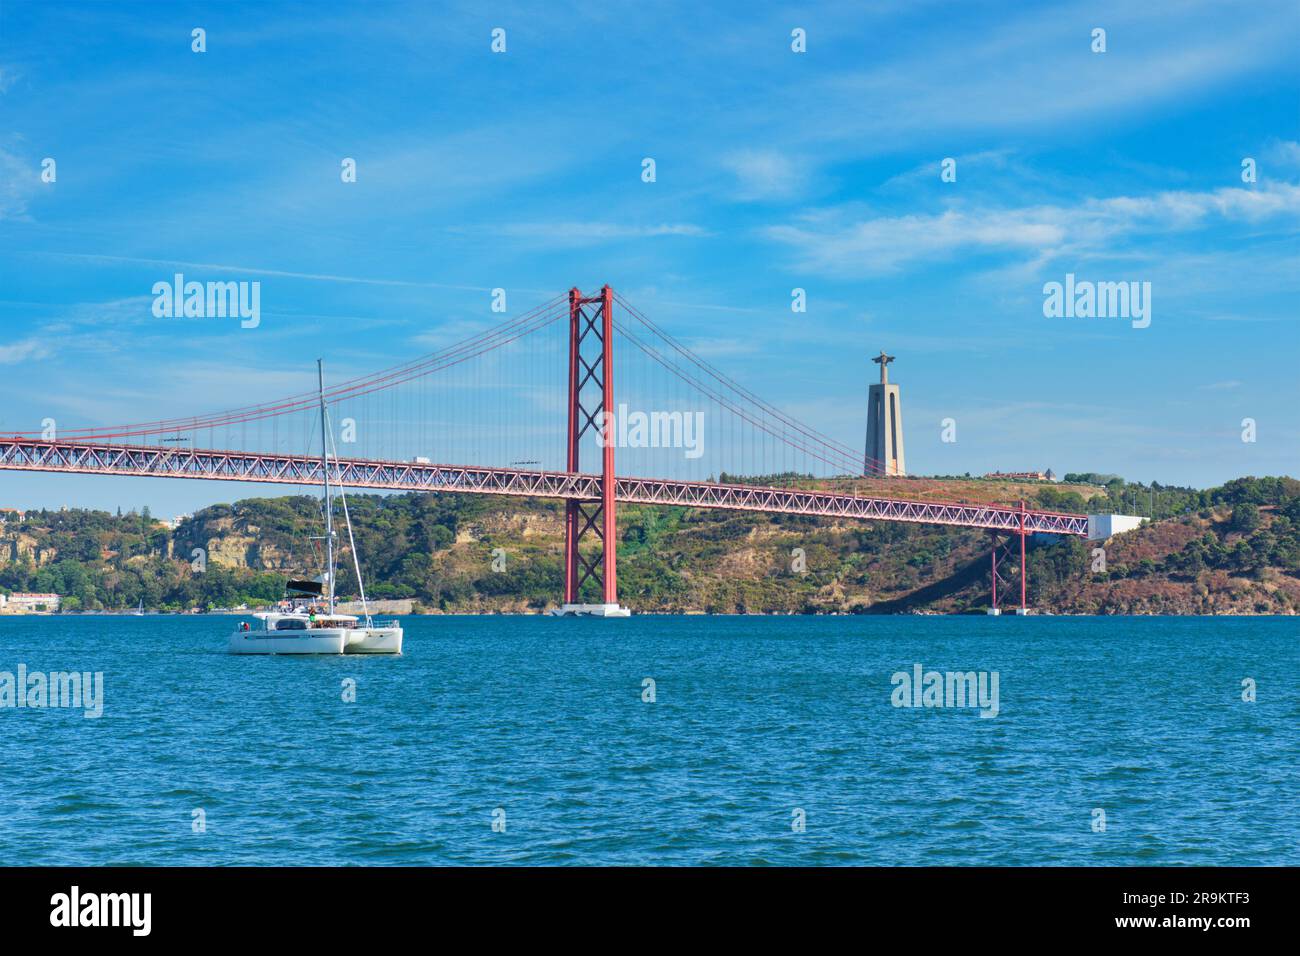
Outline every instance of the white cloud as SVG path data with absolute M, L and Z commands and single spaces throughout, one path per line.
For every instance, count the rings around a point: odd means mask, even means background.
M 490 288 L 405 280 L 372 278 L 338 274 L 316 273 L 260 268 L 240 265 L 216 264 L 181 260 L 118 256 L 103 254 L 50 252 L 45 255 L 108 263 L 121 263 L 160 266 L 168 268 L 197 269 L 236 275 L 255 275 L 316 281 L 370 285 L 486 292 L 491 292 Z
M 703 237 L 710 234 L 701 227 L 687 223 L 667 223 L 655 225 L 630 225 L 610 222 L 590 221 L 565 221 L 561 222 L 539 222 L 508 225 L 494 231 L 513 237 L 543 240 L 547 242 L 576 245 L 609 241 L 666 237 Z
M 1264 148 L 1263 155 L 1266 162 L 1289 171 L 1300 169 L 1300 142 L 1293 141 L 1273 140 Z M 1260 172 L 1267 176 L 1268 170 L 1264 169 Z
M 39 167 L 34 168 L 8 151 L 0 147 L 0 221 L 26 219 L 28 206 L 40 184 Z
M 790 157 L 771 150 L 746 150 L 729 155 L 723 159 L 723 165 L 736 176 L 738 188 L 737 198 L 745 200 L 779 199 L 790 198 L 798 194 L 805 186 L 807 177 L 802 165 Z
M 955 160 L 959 177 L 964 177 L 972 166 L 978 170 L 996 170 L 1001 173 L 1009 168 L 1012 152 L 1008 147 L 994 150 L 988 150 L 948 157 L 936 157 L 891 177 L 882 184 L 881 189 L 900 187 L 912 188 L 925 181 L 940 182 L 941 164 L 942 158 L 951 158 Z M 1014 178 L 1023 181 L 1028 174 L 1025 168 L 1016 168 Z
M 51 343 L 48 338 L 36 337 L 30 337 L 7 345 L 0 345 L 0 365 L 11 365 L 26 361 L 37 360 L 47 357 L 51 354 Z
M 1098 251 L 1120 238 L 1143 233 L 1166 233 L 1194 228 L 1213 218 L 1254 224 L 1279 217 L 1300 214 L 1300 185 L 1284 184 L 1255 189 L 1225 188 L 1212 191 L 1170 191 L 1147 197 L 1115 197 L 1087 200 L 1075 206 L 1043 205 L 1008 209 L 958 208 L 932 214 L 855 218 L 853 208 L 825 210 L 809 214 L 793 224 L 768 227 L 762 234 L 797 251 L 799 267 L 829 274 L 886 274 L 925 259 L 945 257 L 958 252 L 1020 252 L 1040 259 L 1069 251 L 1077 254 Z
M 1136 5 L 1126 0 L 1091 2 L 1023 7 L 1018 11 L 977 14 L 961 25 L 961 37 L 941 28 L 929 31 L 920 44 L 903 45 L 901 56 L 883 50 L 864 61 L 871 65 L 855 72 L 830 76 L 809 97 L 803 90 L 783 96 L 783 100 L 800 96 L 805 108 L 794 112 L 785 102 L 776 103 L 819 141 L 843 141 L 890 146 L 965 130 L 996 131 L 1079 123 L 1083 118 L 1103 116 L 1108 122 L 1147 110 L 1154 105 L 1187 98 L 1291 60 L 1300 25 L 1292 0 L 1260 0 L 1247 16 L 1216 16 L 1211 2 L 1184 2 L 1180 16 L 1163 4 Z M 1108 53 L 1090 53 L 1090 28 L 1102 24 L 1108 29 Z M 836 123 L 821 122 L 822 112 L 806 108 L 812 101 L 835 109 Z

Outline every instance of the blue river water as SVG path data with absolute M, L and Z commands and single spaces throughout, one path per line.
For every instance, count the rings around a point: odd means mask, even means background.
M 87 719 L 80 709 L 0 707 L 5 772 L 0 779 L 0 840 L 6 864 L 712 864 L 747 865 L 1300 864 L 1300 621 L 1280 618 L 637 617 L 612 621 L 509 617 L 410 617 L 403 657 L 231 657 L 224 652 L 233 617 L 0 617 L 0 670 L 103 672 L 103 716 Z M 998 673 L 998 714 L 987 718 L 969 706 L 899 707 L 893 674 L 924 670 Z M 1245 679 L 1254 680 L 1256 701 L 1242 701 Z M 348 678 L 355 681 L 355 701 L 344 701 Z

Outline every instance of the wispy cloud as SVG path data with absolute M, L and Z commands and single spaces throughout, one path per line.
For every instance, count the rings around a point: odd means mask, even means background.
M 491 288 L 420 281 L 379 278 L 323 273 L 316 273 L 269 269 L 242 265 L 220 264 L 171 259 L 165 259 L 119 256 L 104 254 L 46 252 L 46 256 L 110 263 L 124 263 L 172 268 L 189 268 L 236 275 L 255 275 L 297 279 L 311 281 L 383 286 L 489 292 Z
M 10 151 L 0 148 L 0 221 L 27 219 L 28 208 L 38 188 L 42 185 L 39 176 L 39 167 L 34 168 Z
M 848 208 L 816 211 L 791 224 L 768 227 L 761 234 L 796 251 L 799 267 L 836 275 L 878 275 L 894 272 L 920 261 L 962 252 L 1017 252 L 1042 259 L 1068 251 L 1080 252 L 1097 251 L 1123 237 L 1192 229 L 1212 218 L 1251 224 L 1300 213 L 1300 185 L 1280 184 L 1257 189 L 1229 188 L 1201 192 L 1169 191 L 1149 196 L 1124 196 L 1086 200 L 1073 206 L 1043 205 L 1011 209 L 964 207 L 927 215 L 869 216 Z
M 1085 2 L 1038 7 L 1028 5 L 1009 16 L 1001 7 L 971 14 L 958 38 L 950 31 L 936 30 L 919 44 L 908 44 L 895 56 L 871 57 L 871 67 L 828 77 L 804 100 L 843 105 L 834 124 L 817 123 L 818 111 L 790 112 L 791 117 L 820 141 L 857 139 L 867 148 L 933 138 L 933 132 L 1041 130 L 1047 127 L 1101 115 L 1113 120 L 1234 80 L 1290 58 L 1300 29 L 1294 3 L 1264 0 L 1251 17 L 1214 18 L 1212 3 L 1181 2 L 1182 17 L 1162 5 L 1136 5 L 1118 0 L 1107 3 Z M 1090 28 L 1104 24 L 1109 33 L 1107 54 L 1090 53 Z
M 743 150 L 724 157 L 723 164 L 735 177 L 737 182 L 737 198 L 743 200 L 792 199 L 803 191 L 808 179 L 805 162 L 772 150 Z
M 30 337 L 8 344 L 0 344 L 0 365 L 10 365 L 28 361 L 33 361 L 45 358 L 51 354 L 53 344 L 50 339 L 43 337 Z
M 959 179 L 969 178 L 971 167 L 987 176 L 989 170 L 998 171 L 1006 170 L 1010 164 L 1011 150 L 1006 148 L 992 150 L 986 150 L 949 157 L 955 160 Z M 941 158 L 935 158 L 891 177 L 882 184 L 882 190 L 899 187 L 913 188 L 922 180 L 939 181 L 941 170 Z M 1023 169 L 1016 169 L 1015 180 L 1023 180 L 1025 173 Z
M 1272 140 L 1265 148 L 1263 154 L 1266 161 L 1271 164 L 1286 171 L 1293 172 L 1300 169 L 1300 143 L 1292 140 Z M 1264 170 L 1266 176 L 1268 171 Z
M 641 225 L 596 221 L 561 221 L 557 222 L 537 222 L 510 224 L 499 227 L 484 227 L 485 231 L 494 232 L 507 236 L 570 245 L 581 245 L 612 241 L 639 240 L 669 237 L 704 237 L 710 234 L 702 227 L 688 223 L 668 223 Z

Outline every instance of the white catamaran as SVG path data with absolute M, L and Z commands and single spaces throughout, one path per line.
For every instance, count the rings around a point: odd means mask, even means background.
M 322 437 L 322 468 L 324 479 L 324 497 L 326 566 L 320 582 L 291 582 L 290 587 L 316 595 L 315 602 L 289 601 L 287 609 L 254 614 L 261 626 L 253 626 L 244 620 L 229 638 L 229 652 L 235 654 L 402 654 L 403 630 L 398 621 L 376 624 L 369 615 L 345 494 L 342 487 L 338 488 L 362 604 L 363 617 L 335 612 L 335 558 L 333 512 L 333 493 L 330 480 L 330 434 L 323 382 L 323 365 L 318 359 L 318 375 Z M 318 605 L 325 598 L 324 608 Z

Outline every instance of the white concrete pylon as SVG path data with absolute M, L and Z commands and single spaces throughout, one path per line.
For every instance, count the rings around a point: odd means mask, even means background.
M 887 365 L 896 359 L 883 351 L 871 361 L 881 366 L 881 381 L 869 387 L 868 420 L 864 466 L 864 474 L 871 475 L 902 476 L 906 475 L 900 390 L 898 385 L 889 383 Z

